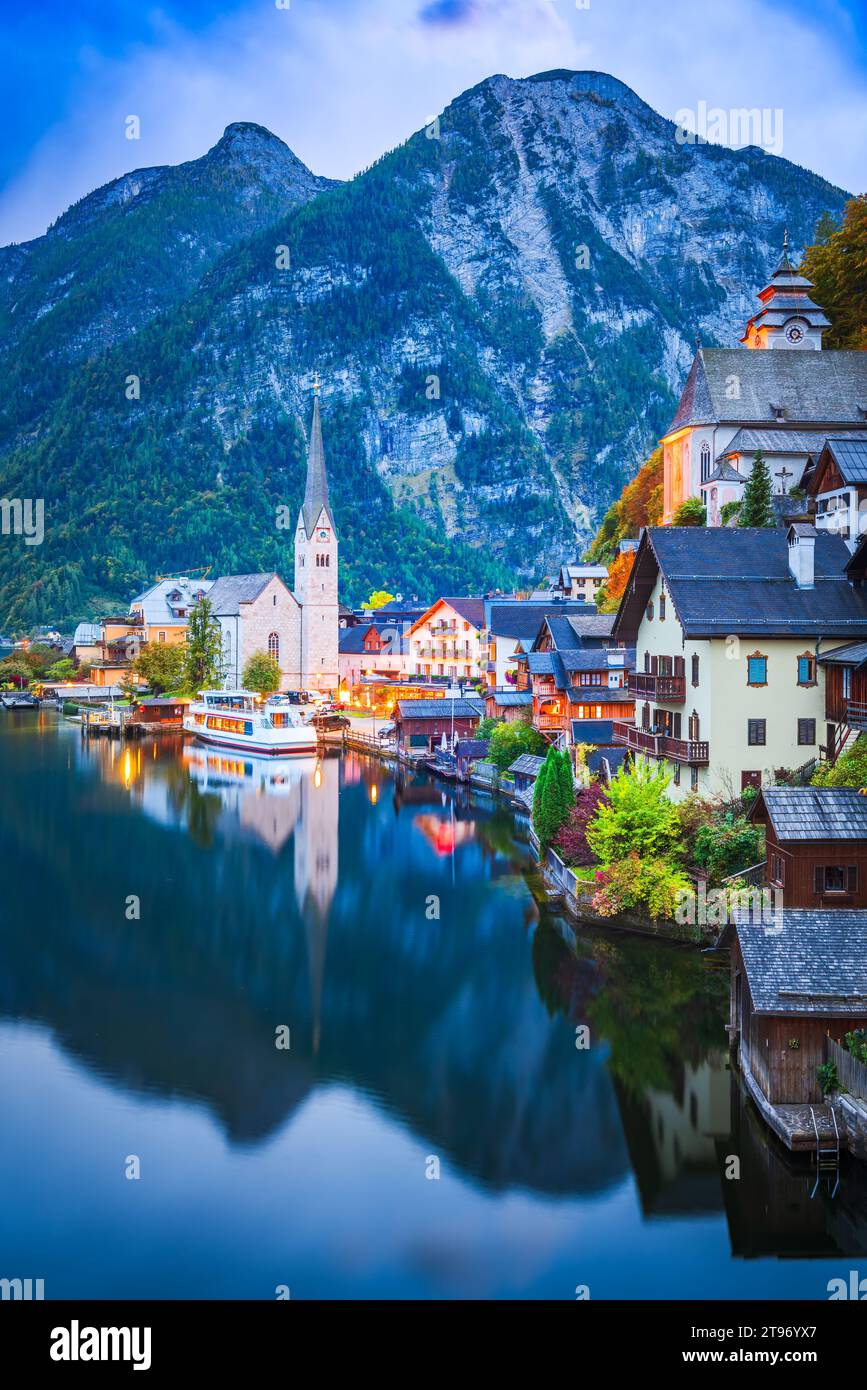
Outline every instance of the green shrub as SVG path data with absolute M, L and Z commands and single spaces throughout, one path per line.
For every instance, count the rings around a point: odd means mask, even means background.
M 826 1062 L 817 1067 L 817 1079 L 823 1096 L 832 1094 L 840 1089 L 840 1081 L 835 1062 Z

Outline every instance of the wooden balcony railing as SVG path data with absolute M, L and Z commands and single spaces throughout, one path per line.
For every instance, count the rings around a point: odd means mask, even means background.
M 637 697 L 644 697 L 674 703 L 683 703 L 686 698 L 686 676 L 665 675 L 635 672 L 628 674 L 628 688 L 630 693 Z
M 867 730 L 867 704 L 857 702 L 850 700 L 845 701 L 846 722 L 851 729 Z
M 677 739 L 664 734 L 653 733 L 622 721 L 613 721 L 614 742 L 628 747 L 631 751 L 659 758 L 663 758 L 693 766 L 705 766 L 709 764 L 709 745 L 707 741 Z

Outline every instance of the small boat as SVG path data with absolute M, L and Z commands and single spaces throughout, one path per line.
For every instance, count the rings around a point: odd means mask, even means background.
M 254 754 L 276 756 L 316 753 L 317 747 L 317 730 L 308 715 L 291 706 L 279 707 L 268 704 L 257 693 L 244 690 L 200 691 L 198 699 L 189 705 L 183 719 L 183 729 L 206 743 L 235 750 L 244 750 Z
M 39 709 L 39 702 L 35 697 L 24 692 L 16 691 L 12 692 L 6 692 L 0 697 L 0 701 L 6 709 L 20 710 L 27 709 Z

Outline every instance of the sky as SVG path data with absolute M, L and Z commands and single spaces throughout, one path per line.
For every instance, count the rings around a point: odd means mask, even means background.
M 317 174 L 348 178 L 427 123 L 461 92 L 496 72 L 518 77 L 555 68 L 611 71 L 666 117 L 701 109 L 767 108 L 774 150 L 852 192 L 867 192 L 867 0 L 234 0 L 167 0 L 153 7 L 144 0 L 0 0 L 0 62 L 4 76 L 0 100 L 0 245 L 40 235 L 72 202 L 129 169 L 196 159 L 213 146 L 231 121 L 256 121 L 278 134 Z M 140 139 L 127 139 L 128 116 L 139 117 Z

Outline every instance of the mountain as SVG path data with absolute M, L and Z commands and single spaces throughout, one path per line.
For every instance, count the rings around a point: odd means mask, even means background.
M 459 97 L 436 121 L 346 185 L 325 185 L 261 126 L 232 127 L 206 158 L 181 167 L 129 175 L 77 204 L 38 242 L 0 252 L 0 495 L 45 497 L 47 537 L 42 548 L 0 545 L 0 626 L 75 616 L 99 600 L 122 599 L 152 574 L 211 564 L 215 570 L 291 569 L 286 534 L 275 528 L 276 507 L 300 502 L 311 374 L 322 373 L 327 460 L 340 535 L 343 596 L 354 601 L 376 586 L 425 595 L 535 574 L 578 551 L 669 421 L 699 333 L 705 343 L 734 344 L 779 253 L 785 225 L 795 248 L 809 243 L 823 214 L 839 217 L 847 195 L 815 175 L 763 151 L 677 143 L 674 127 L 610 75 L 558 71 L 523 80 L 495 76 Z M 132 375 L 140 381 L 140 399 L 126 399 Z

